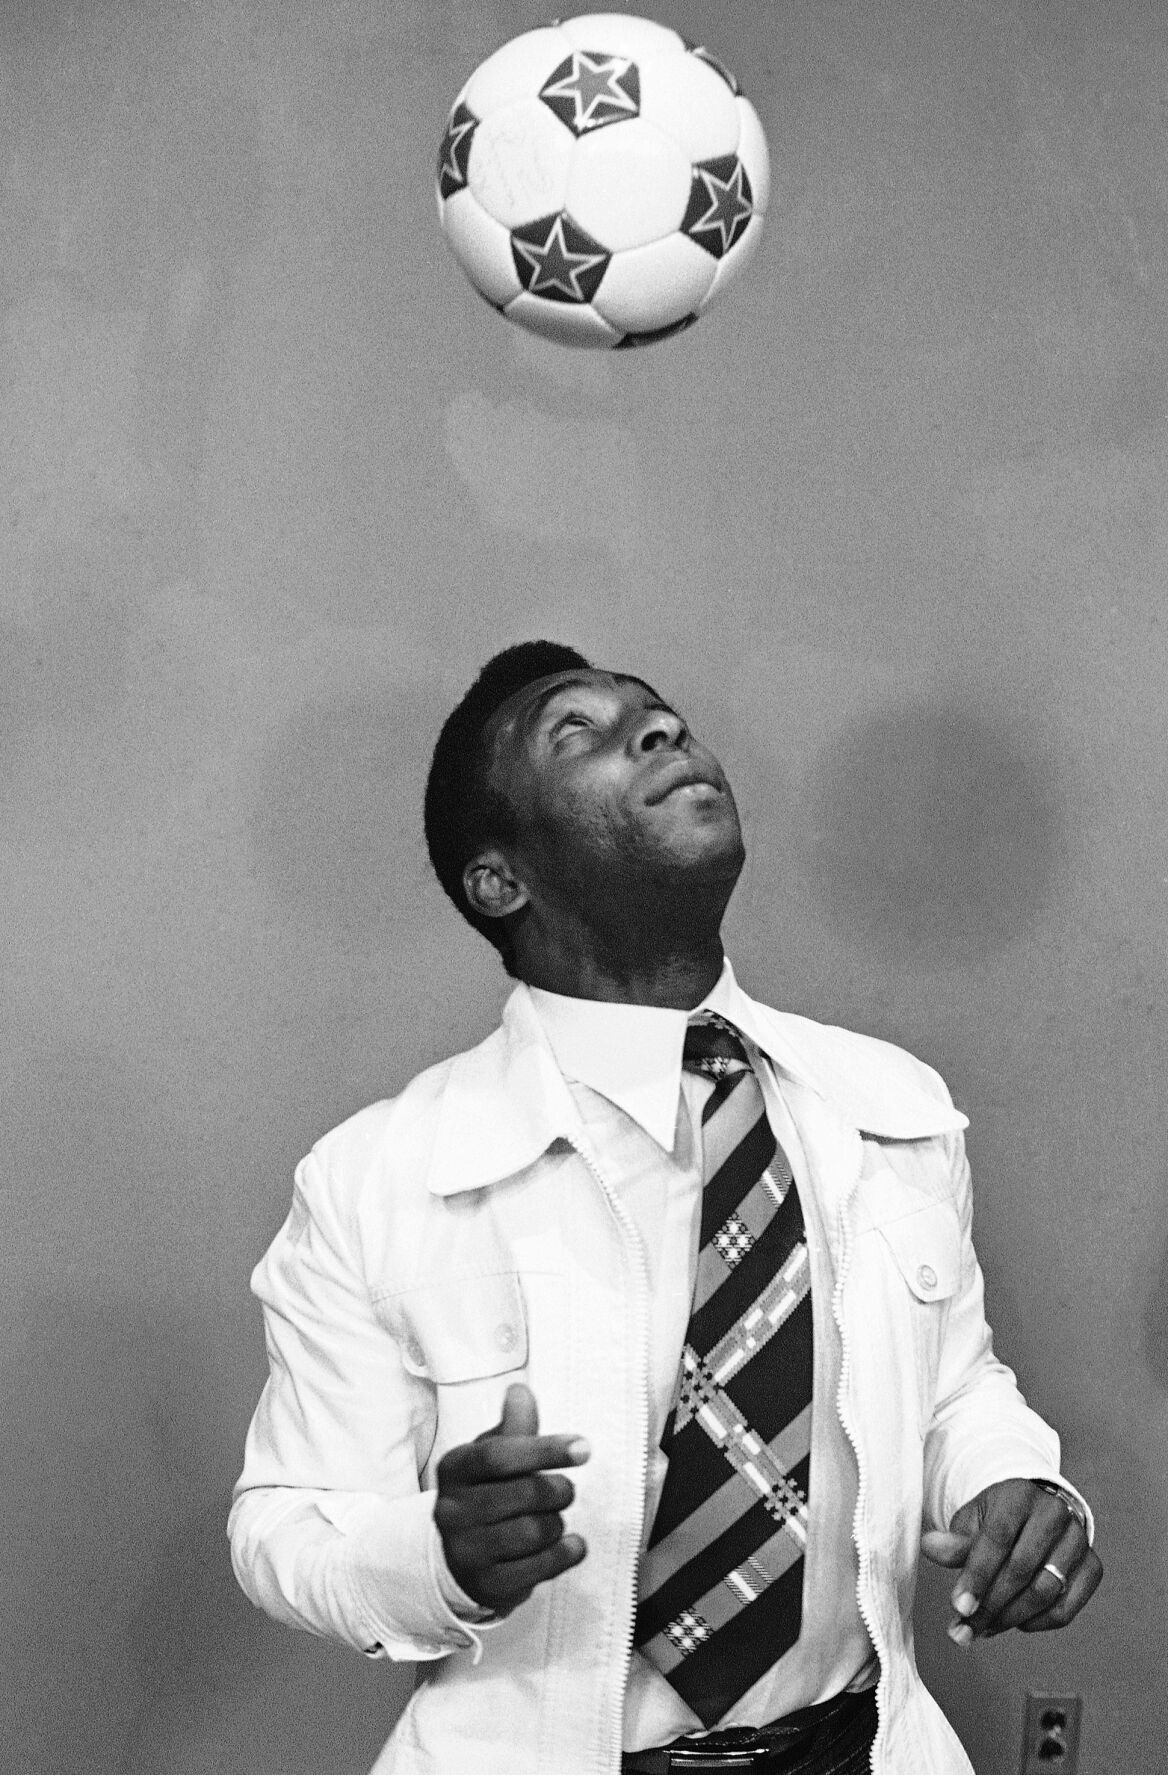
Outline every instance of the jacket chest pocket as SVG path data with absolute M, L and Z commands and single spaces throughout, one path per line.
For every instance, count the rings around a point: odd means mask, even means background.
M 426 1463 L 430 1469 L 449 1448 L 470 1440 L 499 1420 L 507 1385 L 521 1377 L 528 1364 L 528 1328 L 526 1308 L 518 1274 L 512 1270 L 483 1275 L 453 1276 L 377 1300 L 375 1309 L 397 1341 L 403 1366 L 410 1376 L 437 1389 L 435 1439 Z
M 518 1274 L 510 1271 L 464 1278 L 455 1277 L 404 1292 L 379 1303 L 399 1339 L 403 1364 L 409 1373 L 440 1385 L 453 1385 L 517 1371 L 527 1366 L 527 1319 Z
M 871 1229 L 890 1256 L 899 1280 L 898 1298 L 910 1321 L 917 1380 L 919 1426 L 924 1436 L 933 1416 L 942 1349 L 950 1303 L 960 1284 L 961 1260 L 961 1228 L 955 1208 L 948 1202 L 939 1201 L 898 1218 L 878 1224 Z

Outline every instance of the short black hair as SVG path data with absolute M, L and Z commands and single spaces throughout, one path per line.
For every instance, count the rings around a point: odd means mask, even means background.
M 590 662 L 576 650 L 559 643 L 539 639 L 509 646 L 487 662 L 468 691 L 444 722 L 432 757 L 424 797 L 424 829 L 429 854 L 440 883 L 461 914 L 498 950 L 509 973 L 513 971 L 508 919 L 491 919 L 475 911 L 468 901 L 463 882 L 464 869 L 477 852 L 492 839 L 505 842 L 515 838 L 514 813 L 490 778 L 491 755 L 483 742 L 488 721 L 510 697 L 540 679 L 569 670 L 590 669 Z

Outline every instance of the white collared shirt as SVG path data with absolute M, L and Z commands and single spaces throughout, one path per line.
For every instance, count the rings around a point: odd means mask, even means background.
M 253 1418 L 229 1524 L 234 1568 L 248 1597 L 275 1618 L 377 1656 L 428 1667 L 378 1764 L 401 1775 L 470 1770 L 493 1775 L 619 1775 L 638 1524 L 646 1509 L 648 1302 L 617 1180 L 598 1164 L 527 987 L 518 985 L 487 1040 L 417 1076 L 398 1097 L 372 1104 L 324 1136 L 298 1165 L 291 1212 L 252 1276 L 265 1319 L 270 1374 Z M 742 1001 L 736 989 L 724 1008 L 772 1059 L 755 1065 L 798 1175 L 812 1255 L 816 1368 L 810 1537 L 802 1640 L 734 1713 L 764 1720 L 844 1686 L 867 1653 L 850 1586 L 857 1569 L 846 1528 L 855 1514 L 860 1605 L 881 1657 L 879 1767 L 907 1775 L 973 1775 L 971 1766 L 915 1670 L 910 1619 L 919 1527 L 946 1528 L 962 1505 L 1007 1478 L 1059 1479 L 1059 1437 L 1023 1400 L 1011 1371 L 994 1354 L 970 1230 L 971 1190 L 960 1115 L 932 1070 L 889 1044 Z M 588 1541 L 587 1559 L 482 1630 L 452 1608 L 441 1579 L 434 1476 L 443 1454 L 498 1422 L 509 1384 L 528 1378 L 546 1428 L 589 1436 L 594 1458 L 579 1471 L 569 1521 Z M 673 1696 L 651 1695 L 639 1670 L 627 1709 L 629 1742 L 668 1738 L 678 1720 Z M 614 1103 L 611 1117 L 669 1179 L 678 1161 Z M 864 1511 L 855 1510 L 854 1444 L 864 1485 Z
M 688 1016 L 684 1011 L 571 998 L 528 987 L 532 1004 L 594 1144 L 641 1238 L 651 1288 L 649 1460 L 644 1538 L 651 1528 L 668 1465 L 658 1445 L 674 1393 L 696 1272 L 701 1198 L 700 1147 L 694 1135 L 710 1084 L 681 1066 Z M 783 1097 L 780 1073 L 762 1048 L 753 1012 L 728 963 L 701 1007 L 721 1013 L 742 1032 L 756 1064 L 769 1120 L 790 1161 L 802 1202 L 811 1260 L 814 1338 L 811 1523 L 807 1548 L 802 1629 L 799 1641 L 737 1704 L 721 1725 L 759 1726 L 853 1686 L 875 1682 L 875 1655 L 857 1603 L 857 1565 L 851 1530 L 856 1500 L 856 1461 L 835 1410 L 840 1364 L 839 1340 L 830 1310 L 835 1278 L 801 1142 Z M 702 1729 L 700 1721 L 651 1663 L 634 1652 L 626 1695 L 624 1749 L 647 1749 Z

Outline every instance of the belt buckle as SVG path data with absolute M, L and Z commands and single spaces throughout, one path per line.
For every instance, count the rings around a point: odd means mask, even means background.
M 670 1771 L 704 1771 L 706 1775 L 729 1775 L 733 1772 L 754 1770 L 758 1767 L 762 1754 L 761 1750 L 727 1750 L 712 1753 L 695 1747 L 694 1749 L 674 1748 L 667 1752 L 669 1759 L 668 1767 Z

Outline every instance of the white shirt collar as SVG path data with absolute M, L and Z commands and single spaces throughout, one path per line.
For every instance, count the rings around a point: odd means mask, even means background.
M 529 986 L 519 983 L 505 1005 L 501 1027 L 476 1046 L 414 1082 L 423 1093 L 434 1091 L 434 1071 L 441 1075 L 440 1103 L 427 1172 L 428 1187 L 441 1196 L 492 1184 L 533 1164 L 557 1137 L 572 1139 L 580 1120 Z M 901 1050 L 875 1039 L 758 1005 L 742 992 L 728 966 L 707 1003 L 722 1011 L 769 1060 L 781 1076 L 819 1097 L 846 1126 L 894 1141 L 958 1135 L 969 1123 L 954 1107 L 935 1074 Z M 649 1116 L 642 1124 L 653 1138 L 668 1144 L 674 1132 L 686 1014 L 655 1011 L 647 1019 L 674 1032 L 667 1039 L 677 1058 L 654 1066 L 663 1075 L 656 1093 L 657 1116 L 642 1103 L 634 1107 Z M 635 1052 L 623 1078 L 606 1080 L 604 1087 L 627 1104 L 630 1081 L 643 1085 L 647 1070 Z M 647 1017 L 643 1007 L 599 1007 L 617 1017 Z
M 724 1016 L 759 1046 L 751 1003 L 738 985 L 728 959 L 717 982 L 694 1012 L 570 997 L 534 987 L 527 988 L 533 1006 L 564 1078 L 586 1085 L 625 1111 L 667 1152 L 673 1148 L 682 1074 L 682 1055 L 687 1021 L 698 1010 L 713 1010 Z

